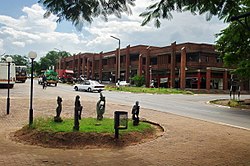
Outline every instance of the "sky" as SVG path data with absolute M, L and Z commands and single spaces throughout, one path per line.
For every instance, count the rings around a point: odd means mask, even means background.
M 215 34 L 228 26 L 227 24 L 223 23 L 223 20 L 218 20 L 215 16 L 211 21 L 206 21 L 205 15 L 193 15 L 189 12 L 181 13 L 173 13 L 173 19 L 169 20 L 161 20 L 161 27 L 159 28 L 154 27 L 153 22 L 145 26 L 140 26 L 143 19 L 138 15 L 143 12 L 148 5 L 152 4 L 152 1 L 146 0 L 137 0 L 135 7 L 132 7 L 132 15 L 123 14 L 121 19 L 114 16 L 109 16 L 109 21 L 105 22 L 100 18 L 95 18 L 92 24 L 84 23 L 83 29 L 79 31 L 69 22 L 65 21 L 58 23 L 56 22 L 57 17 L 53 15 L 46 19 L 42 17 L 45 12 L 43 5 L 37 3 L 39 0 L 2 0 L 0 7 L 0 56 L 4 54 L 10 55 L 19 54 L 17 55 L 27 56 L 30 51 L 34 51 L 38 54 L 38 58 L 45 56 L 50 51 L 66 51 L 75 54 L 88 52 L 97 53 L 115 50 L 118 46 L 118 41 L 109 36 L 114 36 L 120 39 L 121 43 L 121 48 L 125 48 L 126 46 L 147 45 L 157 46 L 161 47 L 170 45 L 173 42 L 181 43 L 188 42 L 205 43 L 214 44 L 216 40 Z

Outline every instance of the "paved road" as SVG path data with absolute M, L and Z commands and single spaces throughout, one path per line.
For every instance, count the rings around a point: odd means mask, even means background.
M 194 95 L 163 95 L 141 94 L 137 94 L 122 92 L 118 92 L 104 91 L 103 93 L 106 97 L 107 101 L 110 101 L 133 106 L 132 105 L 138 100 L 142 108 L 147 108 L 159 111 L 166 112 L 188 117 L 210 121 L 218 123 L 223 123 L 243 128 L 250 129 L 250 111 L 221 107 L 206 103 L 209 101 L 217 99 L 228 99 L 229 95 L 204 94 Z M 56 87 L 47 87 L 55 90 L 59 90 L 62 92 L 78 95 L 76 94 L 83 94 L 86 96 L 94 98 L 99 99 L 99 93 L 79 92 L 74 91 L 72 86 L 64 84 L 60 84 Z M 11 96 L 29 96 L 29 90 L 30 79 L 24 85 L 20 84 L 16 84 L 16 87 L 11 91 Z M 36 93 L 36 88 L 40 89 L 42 87 L 37 84 L 37 80 L 34 80 L 34 90 Z M 0 95 L 2 96 L 6 95 L 7 90 L 1 90 Z M 48 97 L 43 95 L 44 93 L 37 94 L 33 97 Z M 250 98 L 250 95 L 242 95 L 241 99 L 246 98 Z M 14 91 L 15 88 L 20 88 L 24 90 Z M 52 94 L 54 98 L 55 92 Z

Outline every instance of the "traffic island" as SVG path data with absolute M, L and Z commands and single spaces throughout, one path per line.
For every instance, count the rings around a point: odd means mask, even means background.
M 11 139 L 14 141 L 20 142 L 25 144 L 36 145 L 48 148 L 80 149 L 84 149 L 109 148 L 121 148 L 138 144 L 150 141 L 155 139 L 163 135 L 164 130 L 159 124 L 143 120 L 139 126 L 133 126 L 132 121 L 128 120 L 128 130 L 122 130 L 120 133 L 119 139 L 114 139 L 113 119 L 105 118 L 101 121 L 98 121 L 94 118 L 85 118 L 81 120 L 80 131 L 72 131 L 72 127 L 73 121 L 70 119 L 66 119 L 61 123 L 56 123 L 51 119 L 38 119 L 34 121 L 34 125 L 32 127 L 26 126 L 19 130 L 15 132 L 11 133 Z

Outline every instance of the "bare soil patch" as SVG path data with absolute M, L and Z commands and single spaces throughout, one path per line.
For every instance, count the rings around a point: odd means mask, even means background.
M 162 135 L 163 131 L 163 128 L 155 124 L 150 124 L 153 126 L 153 130 L 146 130 L 142 132 L 133 132 L 123 133 L 119 135 L 119 139 L 115 139 L 114 134 L 102 133 L 94 133 L 72 132 L 58 132 L 54 133 L 52 132 L 40 131 L 26 127 L 25 127 L 12 133 L 11 136 L 12 140 L 26 144 L 32 145 L 36 145 L 44 147 L 53 148 L 76 149 L 80 149 L 85 148 L 89 149 L 96 148 L 122 148 L 122 147 L 134 145 L 153 140 Z

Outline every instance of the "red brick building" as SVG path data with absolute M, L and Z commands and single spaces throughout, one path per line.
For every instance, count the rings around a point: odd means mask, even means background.
M 173 43 L 169 46 L 162 47 L 139 45 L 131 47 L 129 44 L 126 48 L 120 49 L 120 80 L 126 80 L 128 83 L 132 77 L 136 75 L 143 75 L 146 79 L 146 86 L 149 87 L 151 80 L 154 80 L 154 85 L 157 87 L 165 87 L 187 89 L 185 88 L 200 89 L 216 89 L 227 90 L 230 86 L 230 69 L 223 67 L 223 63 L 215 49 L 214 45 L 208 44 L 185 43 L 179 44 Z M 61 68 L 66 69 L 73 70 L 77 77 L 84 75 L 87 79 L 91 79 L 116 82 L 118 78 L 118 65 L 117 61 L 119 53 L 118 49 L 114 51 L 97 53 L 82 53 L 61 59 Z M 249 90 L 249 81 L 241 85 L 241 90 Z

